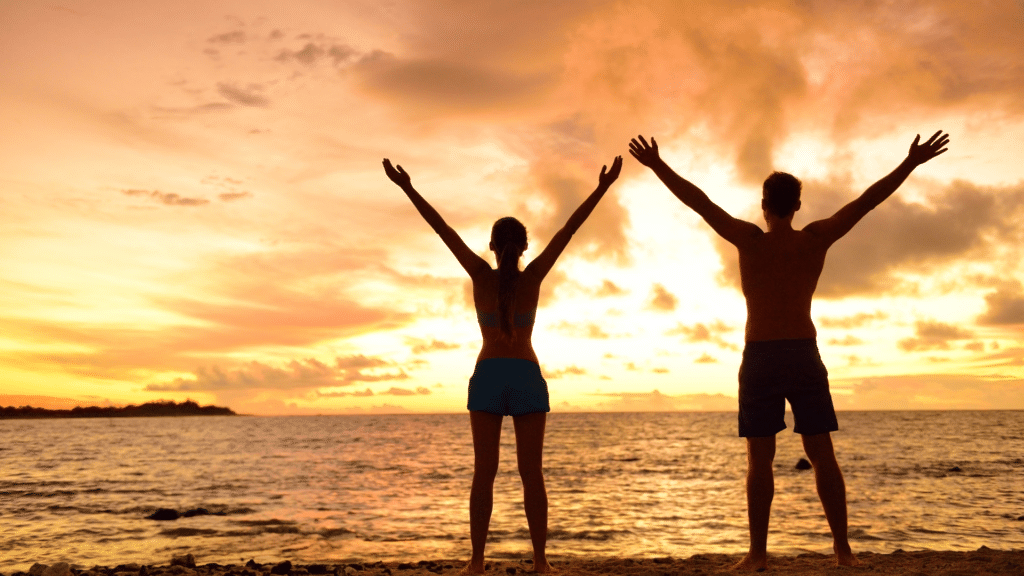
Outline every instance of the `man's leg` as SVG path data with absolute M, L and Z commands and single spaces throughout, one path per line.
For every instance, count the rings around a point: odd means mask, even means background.
M 746 486 L 750 540 L 750 547 L 747 556 L 732 568 L 739 570 L 759 570 L 767 567 L 767 538 L 771 505 L 774 493 L 773 461 L 776 449 L 776 436 L 766 437 L 747 437 L 748 471 L 746 481 Z
M 463 569 L 463 573 L 484 574 L 484 552 L 493 502 L 493 485 L 499 465 L 499 445 L 501 430 L 502 416 L 480 411 L 470 411 L 470 415 L 474 449 L 474 470 L 470 498 L 470 523 L 472 554 L 470 564 Z
M 836 554 L 837 565 L 854 566 L 861 564 L 852 552 L 848 539 L 848 524 L 846 494 L 844 478 L 835 456 L 830 434 L 826 433 L 811 435 L 802 435 L 804 449 L 814 469 L 816 486 L 834 541 L 833 547 Z

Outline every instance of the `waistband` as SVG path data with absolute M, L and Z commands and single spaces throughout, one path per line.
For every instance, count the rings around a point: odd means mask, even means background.
M 805 350 L 817 350 L 816 338 L 805 338 L 801 339 L 792 339 L 770 340 L 745 342 L 744 352 L 758 353 L 767 352 Z

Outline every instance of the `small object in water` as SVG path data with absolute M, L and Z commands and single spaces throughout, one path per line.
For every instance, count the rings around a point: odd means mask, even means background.
M 808 470 L 812 468 L 811 464 L 808 460 L 804 458 L 800 458 L 794 467 L 798 470 Z
M 152 514 L 146 517 L 147 519 L 163 521 L 170 520 L 176 520 L 181 516 L 175 509 L 159 508 Z
M 948 472 L 962 472 L 961 468 L 957 466 L 954 466 L 950 468 L 949 467 Z

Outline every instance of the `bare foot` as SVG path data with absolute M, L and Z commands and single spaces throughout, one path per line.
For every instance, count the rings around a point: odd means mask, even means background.
M 732 566 L 732 570 L 738 570 L 762 572 L 767 569 L 767 554 L 755 554 L 751 552 L 738 563 Z
M 470 562 L 458 572 L 458 575 L 485 574 L 485 570 L 482 564 L 476 567 L 472 562 Z
M 834 550 L 836 554 L 836 566 L 842 566 L 855 567 L 861 565 L 861 563 L 852 552 L 852 551 L 849 545 L 841 546 L 834 544 Z
M 551 566 L 546 560 L 538 562 L 535 560 L 532 572 L 538 573 L 553 574 L 558 574 L 560 571 Z

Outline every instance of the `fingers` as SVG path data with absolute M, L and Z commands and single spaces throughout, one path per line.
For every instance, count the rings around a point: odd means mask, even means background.
M 939 130 L 934 134 L 926 141 L 926 145 L 930 145 L 933 144 L 937 137 L 941 134 L 942 134 L 942 130 Z
M 651 146 L 647 143 L 647 142 L 642 135 L 638 135 L 638 136 L 640 140 L 643 144 L 644 148 L 647 148 Z M 652 140 L 653 142 L 653 138 L 652 136 Z
M 656 151 L 658 148 L 658 146 L 656 141 L 654 137 L 652 136 L 651 140 L 652 146 Z
M 918 134 L 912 144 L 912 147 L 914 147 L 918 145 L 920 140 L 920 134 Z
M 397 165 L 396 167 L 398 172 L 403 175 L 407 175 L 407 174 L 401 165 Z

